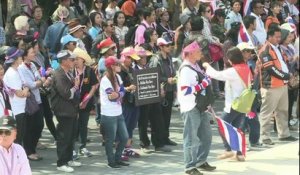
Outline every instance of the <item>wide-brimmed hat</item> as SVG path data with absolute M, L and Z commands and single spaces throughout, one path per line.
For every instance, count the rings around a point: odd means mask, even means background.
M 142 47 L 137 45 L 134 49 L 138 56 L 149 56 L 153 55 L 153 53 L 147 50 L 146 50 Z
M 5 60 L 6 58 L 5 63 L 5 64 L 12 63 L 16 60 L 23 55 L 24 51 L 15 47 L 9 47 L 7 50 Z
M 114 56 L 110 56 L 106 58 L 105 59 L 105 67 L 108 68 L 112 66 L 113 65 L 115 65 L 119 63 L 118 59 Z
M 5 130 L 11 130 L 17 127 L 17 125 L 16 121 L 13 116 L 4 116 L 0 118 L 0 129 Z
M 75 54 L 77 58 L 80 58 L 84 60 L 86 65 L 90 65 L 94 62 L 93 61 L 88 53 L 84 50 L 78 47 L 77 47 L 73 50 L 73 54 Z
M 71 28 L 69 28 L 69 33 L 67 34 L 71 34 L 77 31 L 82 28 L 83 28 L 83 29 L 87 27 L 83 25 L 78 24 L 80 25 L 77 25 Z
M 116 45 L 112 40 L 111 38 L 108 38 L 100 42 L 97 46 L 98 49 L 100 49 L 100 53 L 102 54 L 106 53 L 109 49 L 116 47 Z
M 64 46 L 70 42 L 77 42 L 78 40 L 78 39 L 69 34 L 68 34 L 64 36 L 63 36 L 60 41 L 63 46 Z
M 126 47 L 126 49 L 125 47 L 121 53 L 121 56 L 128 57 L 129 57 L 135 60 L 140 60 L 140 58 L 137 54 L 133 47 Z
M 288 30 L 290 32 L 294 32 L 295 30 L 291 25 L 290 23 L 285 23 L 281 25 L 280 28 L 283 29 Z M 294 25 L 293 23 L 292 25 Z

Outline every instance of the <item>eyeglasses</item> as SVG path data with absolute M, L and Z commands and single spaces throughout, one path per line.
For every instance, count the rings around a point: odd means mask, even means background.
M 11 130 L 5 130 L 1 129 L 0 131 L 0 135 L 4 135 L 3 134 L 6 136 L 10 136 L 11 134 Z

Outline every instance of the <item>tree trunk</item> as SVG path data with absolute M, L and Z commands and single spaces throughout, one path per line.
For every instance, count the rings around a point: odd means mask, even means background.
M 13 15 L 20 14 L 21 12 L 21 8 L 20 4 L 18 0 L 7 0 L 7 10 L 6 23 L 5 28 L 6 32 L 10 33 L 12 31 L 14 27 L 13 28 L 13 23 L 11 23 L 11 18 Z

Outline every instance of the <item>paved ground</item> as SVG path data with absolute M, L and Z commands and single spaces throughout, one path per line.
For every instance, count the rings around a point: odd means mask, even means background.
M 100 142 L 101 140 L 98 129 L 92 116 L 89 123 L 89 137 L 92 141 L 86 146 L 95 156 L 88 158 L 82 157 L 78 160 L 84 165 L 82 167 L 76 168 L 74 174 L 83 175 L 81 174 L 96 175 L 145 175 L 143 174 L 152 175 L 172 175 L 183 175 L 183 168 L 182 135 L 182 131 L 183 125 L 178 110 L 174 109 L 173 112 L 171 128 L 171 139 L 177 142 L 178 146 L 172 147 L 173 151 L 170 153 L 160 153 L 142 154 L 141 158 L 129 159 L 130 167 L 125 167 L 118 170 L 114 170 L 106 167 L 106 158 L 104 148 Z M 211 164 L 217 166 L 217 170 L 213 172 L 205 172 L 205 174 L 218 175 L 291 175 L 295 175 L 299 174 L 299 146 L 298 142 L 291 143 L 278 141 L 275 133 L 272 133 L 273 140 L 276 144 L 268 149 L 252 150 L 248 152 L 246 162 L 238 162 L 227 160 L 217 160 L 216 156 L 223 152 L 223 147 L 219 134 L 218 136 L 216 125 L 212 125 L 213 131 L 213 141 L 211 151 L 208 160 Z M 44 160 L 37 162 L 31 162 L 32 171 L 34 175 L 47 174 L 63 174 L 63 173 L 56 171 L 56 151 L 53 139 L 50 135 L 48 130 L 45 127 L 43 134 L 42 142 L 49 146 L 46 150 L 40 150 L 37 152 L 44 157 Z M 223 102 L 217 101 L 216 106 L 217 106 L 216 110 L 218 115 L 221 113 Z M 138 148 L 138 136 L 135 131 L 134 148 Z M 291 135 L 298 137 L 299 133 L 298 131 L 293 131 Z

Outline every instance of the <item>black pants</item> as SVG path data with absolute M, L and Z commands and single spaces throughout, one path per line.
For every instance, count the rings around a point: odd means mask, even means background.
M 162 103 L 162 111 L 165 127 L 165 134 L 166 138 L 163 140 L 167 141 L 169 137 L 169 130 L 171 118 L 172 109 L 174 98 L 174 92 L 172 91 L 168 92 L 166 92 L 165 101 L 165 103 Z
M 80 144 L 80 149 L 87 147 L 86 146 L 87 140 L 88 128 L 88 124 L 90 113 L 89 111 L 80 111 L 79 114 L 78 122 L 78 126 L 77 139 L 79 135 L 81 143 L 81 146 Z
M 41 95 L 42 105 L 43 103 L 44 114 L 45 122 L 48 129 L 55 140 L 56 140 L 56 130 L 55 125 L 53 121 L 53 114 L 48 100 L 47 96 Z
M 22 113 L 15 116 L 15 117 L 17 125 L 17 134 L 16 138 L 15 143 L 17 143 L 21 145 L 25 145 L 23 144 L 24 138 L 24 137 L 26 130 L 26 117 L 27 117 L 25 113 Z
M 27 116 L 26 121 L 26 131 L 24 137 L 24 148 L 27 154 L 28 155 L 35 154 L 36 152 L 36 147 L 39 140 L 41 136 L 42 131 L 44 126 L 43 113 L 43 109 L 42 104 L 39 105 L 40 109 L 34 114 L 29 116 L 29 115 Z
M 165 130 L 164 120 L 162 116 L 162 111 L 160 103 L 154 103 L 148 105 L 148 109 L 143 109 L 141 106 L 140 111 L 139 126 L 139 130 L 141 145 L 142 147 L 146 147 L 150 145 L 150 142 L 147 133 L 148 121 L 150 121 L 151 131 L 151 141 L 154 147 L 160 147 L 164 146 Z
M 65 165 L 67 165 L 68 162 L 72 160 L 72 153 L 74 149 L 74 144 L 76 132 L 77 120 L 77 116 L 64 117 L 60 116 L 56 116 L 58 122 L 57 127 L 57 157 L 58 155 L 57 166 L 59 167 Z

